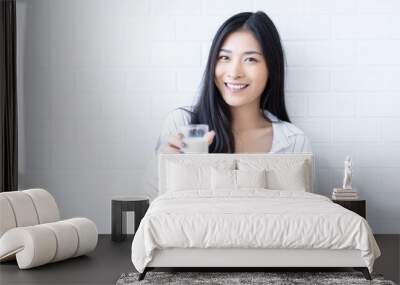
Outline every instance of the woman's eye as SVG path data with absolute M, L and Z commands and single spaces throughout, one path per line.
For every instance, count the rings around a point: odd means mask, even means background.
M 218 59 L 223 60 L 228 60 L 229 59 L 228 56 L 222 55 L 221 56 L 220 55 Z
M 249 57 L 251 58 L 246 58 L 246 61 L 253 62 L 257 62 L 257 59 L 255 58 Z

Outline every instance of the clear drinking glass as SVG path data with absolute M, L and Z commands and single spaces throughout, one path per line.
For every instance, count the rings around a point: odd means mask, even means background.
M 191 125 L 181 126 L 180 131 L 183 135 L 183 141 L 185 145 L 181 150 L 185 153 L 208 153 L 208 142 L 205 136 L 209 129 L 208 125 L 204 124 L 189 124 Z

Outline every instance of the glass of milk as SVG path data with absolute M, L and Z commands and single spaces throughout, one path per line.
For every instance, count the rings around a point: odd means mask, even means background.
M 209 129 L 208 125 L 204 124 L 191 124 L 180 127 L 180 131 L 183 135 L 183 141 L 185 145 L 181 150 L 185 153 L 208 153 L 208 142 L 205 136 Z

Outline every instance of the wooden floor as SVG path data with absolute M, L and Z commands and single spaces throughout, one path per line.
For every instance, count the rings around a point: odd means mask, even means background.
M 0 264 L 0 285 L 13 284 L 115 284 L 121 274 L 125 272 L 135 271 L 130 259 L 130 254 L 131 238 L 121 243 L 112 242 L 109 235 L 100 235 L 98 245 L 95 251 L 88 255 L 51 264 L 28 270 L 19 270 L 15 261 Z M 374 269 L 375 272 L 384 274 L 385 278 L 393 281 L 399 284 L 400 274 L 400 235 L 377 235 L 375 236 L 383 255 L 376 261 Z

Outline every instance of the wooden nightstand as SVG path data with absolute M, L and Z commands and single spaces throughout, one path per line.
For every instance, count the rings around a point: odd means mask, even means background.
M 366 200 L 356 199 L 358 200 L 337 200 L 333 199 L 332 201 L 340 205 L 345 208 L 354 212 L 366 219 Z

